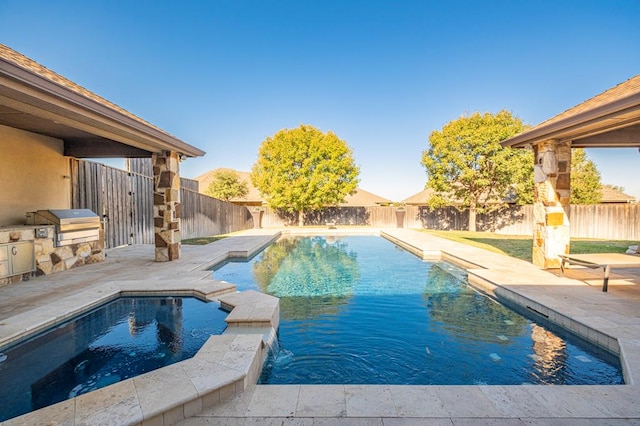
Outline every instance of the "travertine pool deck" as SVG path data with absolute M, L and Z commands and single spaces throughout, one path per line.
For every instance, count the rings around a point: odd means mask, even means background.
M 463 386 L 255 385 L 244 381 L 239 392 L 219 391 L 212 407 L 198 410 L 211 403 L 183 405 L 182 410 L 162 418 L 166 424 L 185 418 L 180 424 L 188 425 L 211 424 L 324 424 L 500 424 L 511 425 L 534 424 L 556 425 L 575 424 L 640 424 L 640 270 L 613 270 L 608 293 L 601 292 L 601 276 L 580 269 L 570 270 L 565 277 L 559 277 L 556 271 L 543 271 L 526 262 L 432 236 L 426 233 L 400 229 L 369 229 L 339 227 L 331 233 L 354 232 L 381 233 L 421 256 L 452 261 L 468 269 L 470 283 L 549 318 L 613 351 L 620 351 L 627 385 L 617 386 Z M 229 253 L 242 254 L 246 247 L 258 247 L 281 230 L 265 229 L 248 231 L 206 246 L 183 246 L 181 260 L 168 263 L 153 262 L 153 247 L 133 246 L 109 251 L 106 262 L 6 287 L 0 288 L 0 339 L 3 334 L 2 324 L 33 309 L 56 310 L 55 306 L 69 297 L 110 283 L 147 284 L 150 288 L 193 280 L 201 286 L 212 279 L 205 268 L 225 258 Z M 183 398 L 183 390 L 164 387 L 165 376 L 158 375 L 146 383 L 149 388 L 156 386 L 162 390 L 158 398 Z M 90 424 L 77 414 L 88 408 L 75 401 L 74 414 L 55 424 Z M 128 424 L 128 410 L 121 410 L 122 416 L 101 419 L 104 424 Z M 57 418 L 32 416 L 29 424 L 54 424 Z M 315 232 L 319 229 L 304 229 L 303 232 Z M 147 406 L 159 403 L 146 400 Z M 236 336 L 251 339 L 256 337 Z

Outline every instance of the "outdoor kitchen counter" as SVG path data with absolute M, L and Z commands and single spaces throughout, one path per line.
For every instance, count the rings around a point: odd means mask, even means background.
M 0 226 L 0 244 L 11 243 L 21 241 L 31 241 L 35 240 L 35 230 L 36 226 L 30 225 L 10 225 L 6 226 Z
M 0 225 L 0 232 L 22 231 L 27 230 L 32 230 L 36 228 L 38 226 L 34 225 Z

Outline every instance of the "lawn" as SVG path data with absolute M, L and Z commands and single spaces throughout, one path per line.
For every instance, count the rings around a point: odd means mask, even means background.
M 219 236 L 200 237 L 198 238 L 184 239 L 181 241 L 183 244 L 192 245 L 205 245 L 221 239 L 226 238 L 226 235 L 217 235 Z
M 505 235 L 483 232 L 453 231 L 442 231 L 426 230 L 424 231 L 440 237 L 467 244 L 532 262 L 532 236 L 521 236 Z M 620 240 L 603 240 L 572 238 L 570 250 L 572 254 L 599 253 L 624 253 L 630 245 L 638 244 L 638 241 Z

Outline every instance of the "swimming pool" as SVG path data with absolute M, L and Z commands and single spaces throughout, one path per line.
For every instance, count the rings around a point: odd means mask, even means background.
M 220 310 L 218 303 L 207 303 L 192 297 L 120 297 L 77 318 L 70 320 L 14 346 L 0 349 L 0 421 L 26 413 L 192 357 L 212 334 L 222 334 L 226 326 L 224 320 L 228 313 Z
M 623 380 L 619 360 L 614 356 L 550 325 L 528 319 L 468 286 L 465 271 L 445 262 L 425 262 L 382 238 L 369 236 L 284 237 L 247 262 L 231 262 L 214 268 L 213 277 L 236 284 L 239 290 L 254 289 L 279 297 L 281 317 L 278 344 L 267 361 L 260 380 L 267 384 L 411 384 L 415 385 L 540 384 L 622 384 Z

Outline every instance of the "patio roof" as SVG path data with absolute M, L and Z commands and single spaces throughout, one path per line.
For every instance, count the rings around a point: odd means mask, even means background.
M 152 153 L 170 150 L 188 157 L 203 156 L 205 152 L 188 144 L 153 125 L 4 45 L 0 43 L 0 124 L 64 140 L 64 155 L 80 158 L 137 157 L 149 157 Z
M 502 146 L 520 148 L 547 140 L 556 140 L 560 142 L 571 141 L 571 146 L 576 148 L 617 147 L 640 147 L 640 74 L 528 130 L 516 136 L 502 142 Z

